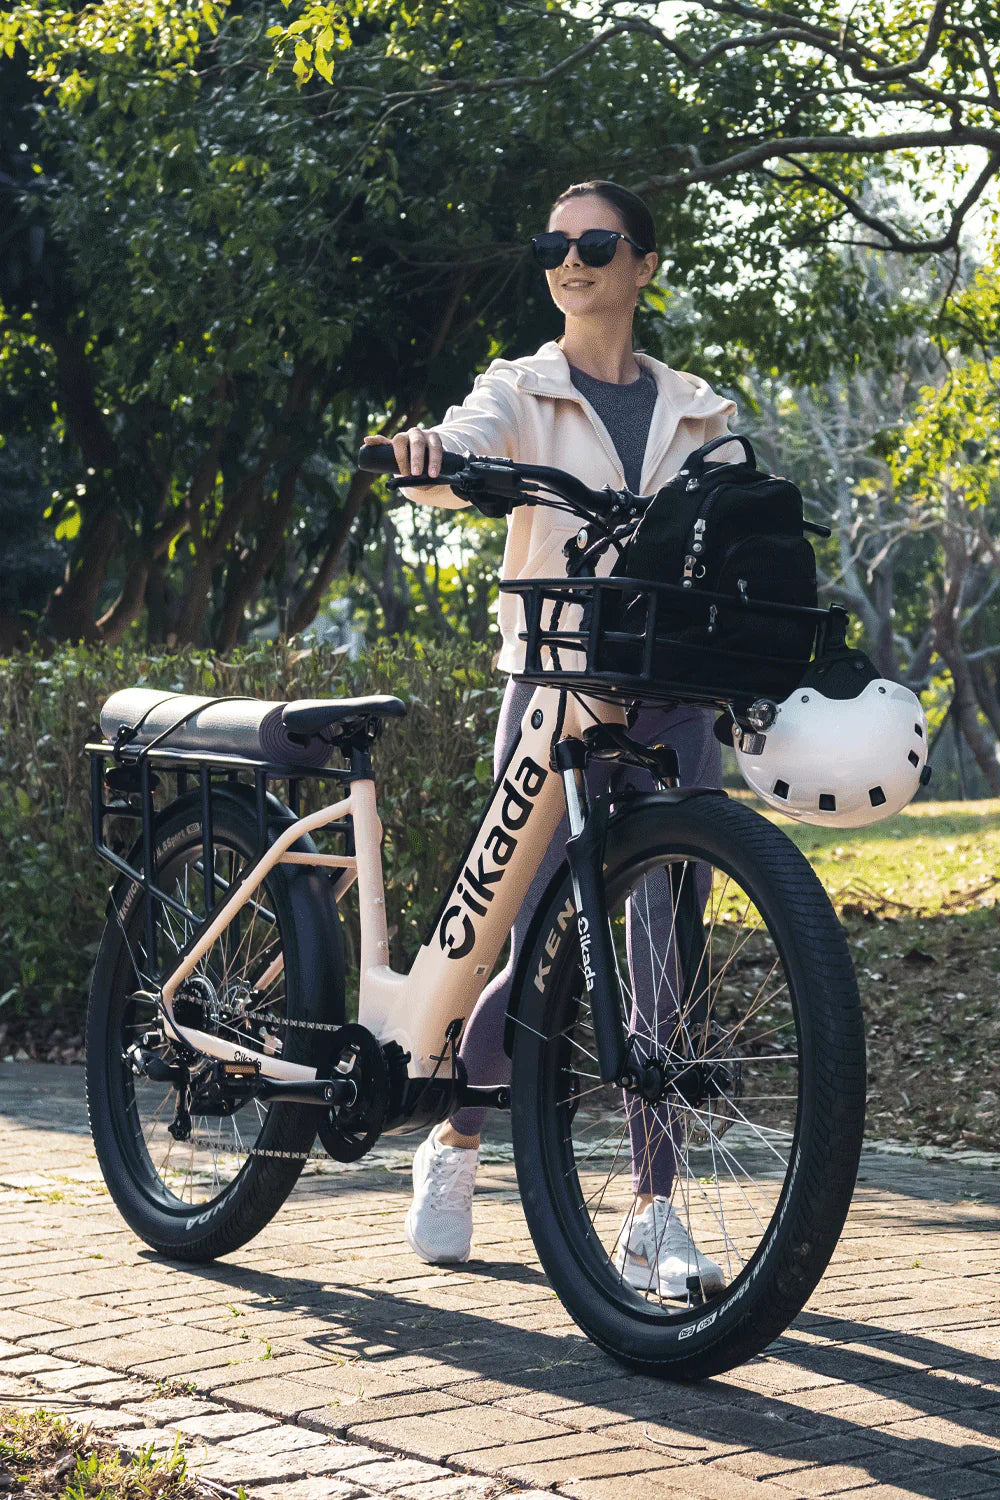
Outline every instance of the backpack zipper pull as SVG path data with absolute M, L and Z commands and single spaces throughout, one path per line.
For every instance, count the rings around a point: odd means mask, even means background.
M 707 633 L 710 637 L 714 632 L 718 611 L 717 605 L 711 604 L 709 611 L 709 617 Z
M 693 531 L 694 533 L 694 538 L 692 546 L 692 551 L 696 554 L 700 553 L 703 549 L 704 539 L 707 523 L 705 517 L 699 517 L 694 523 Z

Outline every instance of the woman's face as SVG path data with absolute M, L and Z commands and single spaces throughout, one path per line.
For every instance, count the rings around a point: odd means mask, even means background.
M 631 320 L 640 288 L 649 283 L 657 263 L 656 255 L 637 256 L 629 243 L 619 240 L 611 263 L 601 267 L 587 266 L 580 260 L 576 243 L 570 244 L 563 262 L 556 268 L 545 272 L 552 300 L 566 317 L 618 317 Z M 592 227 L 626 232 L 625 225 L 614 207 L 600 196 L 587 194 L 572 198 L 558 205 L 549 217 L 548 231 L 562 231 L 571 241 Z

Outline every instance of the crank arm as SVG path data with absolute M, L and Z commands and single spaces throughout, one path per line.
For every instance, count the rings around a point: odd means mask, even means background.
M 503 1110 L 510 1110 L 510 1088 L 505 1086 L 492 1087 L 471 1085 L 467 1083 L 461 1083 L 456 1090 L 456 1104 L 462 1108 L 491 1108 Z
M 349 1107 L 357 1101 L 358 1091 L 356 1083 L 350 1078 L 324 1079 L 302 1082 L 283 1082 L 279 1080 L 259 1078 L 252 1089 L 253 1097 L 264 1102 L 280 1102 L 306 1104 L 329 1110 L 344 1105 Z
M 248 1058 L 237 1062 L 220 1061 L 215 1065 L 213 1086 L 234 1089 L 246 1099 L 253 1098 L 266 1102 L 302 1103 L 330 1109 L 344 1105 L 350 1107 L 357 1101 L 358 1090 L 354 1079 L 348 1077 L 294 1081 L 267 1078 L 261 1075 L 255 1063 Z M 158 1054 L 136 1043 L 128 1049 L 125 1057 L 133 1073 L 158 1082 L 168 1083 L 180 1093 L 187 1090 L 191 1081 L 189 1069 L 181 1063 L 169 1064 Z

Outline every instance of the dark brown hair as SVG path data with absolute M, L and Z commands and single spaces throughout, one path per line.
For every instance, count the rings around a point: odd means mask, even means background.
M 559 195 L 553 203 L 550 213 L 564 202 L 573 198 L 588 195 L 598 196 L 615 209 L 630 237 L 643 247 L 642 252 L 635 251 L 635 255 L 655 251 L 657 241 L 654 221 L 651 212 L 643 200 L 630 191 L 612 182 L 604 180 L 593 180 L 572 185 Z

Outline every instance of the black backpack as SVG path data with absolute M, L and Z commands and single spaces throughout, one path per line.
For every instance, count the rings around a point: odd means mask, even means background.
M 785 697 L 796 687 L 810 661 L 816 628 L 816 618 L 754 608 L 755 604 L 817 607 L 816 560 L 805 530 L 829 536 L 828 529 L 804 521 L 802 495 L 795 485 L 758 469 L 753 447 L 745 437 L 723 436 L 694 451 L 676 476 L 657 492 L 642 517 L 614 541 L 620 554 L 611 576 L 673 585 L 656 595 L 654 677 L 718 692 Z M 651 595 L 616 592 L 602 607 L 602 670 L 634 671 L 636 648 L 613 638 L 614 632 L 646 633 Z M 736 464 L 709 460 L 712 452 L 735 441 L 743 446 L 747 459 Z M 581 550 L 580 564 L 592 563 L 607 543 Z

